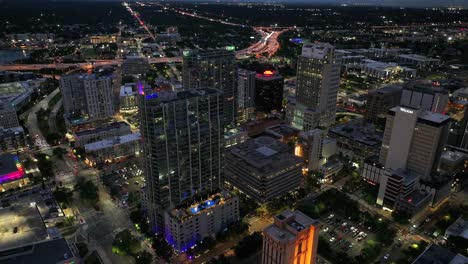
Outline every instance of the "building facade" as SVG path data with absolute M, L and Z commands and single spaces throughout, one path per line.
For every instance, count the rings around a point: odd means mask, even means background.
M 280 112 L 283 107 L 283 99 L 284 81 L 284 77 L 273 71 L 266 71 L 261 74 L 257 74 L 255 78 L 256 87 L 255 96 L 255 107 L 257 112 L 262 112 L 268 114 L 274 111 Z
M 402 91 L 402 87 L 398 86 L 386 86 L 381 88 L 372 90 L 368 92 L 365 117 L 365 121 L 369 123 L 377 123 L 380 117 L 386 117 L 388 110 L 396 106 L 400 103 Z
M 8 101 L 1 101 L 0 99 L 0 128 L 9 129 L 7 128 L 12 128 L 20 126 L 16 110 Z
M 111 77 L 91 75 L 69 75 L 67 76 L 63 76 L 60 80 L 60 89 L 62 93 L 64 113 L 67 117 L 85 117 L 88 121 L 106 118 L 113 116 L 115 112 L 113 97 L 113 89 Z
M 238 74 L 238 95 L 237 99 L 238 103 L 238 109 L 237 122 L 240 123 L 253 119 L 255 116 L 255 98 L 256 88 L 255 86 L 256 82 L 255 78 L 256 72 L 243 69 L 239 69 Z
M 193 51 L 184 51 L 183 62 L 183 71 L 182 80 L 184 89 L 191 89 L 208 87 L 218 89 L 223 93 L 224 116 L 226 125 L 232 125 L 236 122 L 237 106 L 237 88 L 238 84 L 237 77 L 237 65 L 234 51 L 230 47 L 223 50 Z
M 322 158 L 322 149 L 325 136 L 323 130 L 318 129 L 314 129 L 306 132 L 302 132 L 299 136 L 298 142 L 295 149 L 295 155 L 304 158 L 305 164 L 309 171 L 319 171 L 320 162 Z
M 287 119 L 291 124 L 299 129 L 306 131 L 318 126 L 327 127 L 335 122 L 337 94 L 339 86 L 342 53 L 336 52 L 334 46 L 326 43 L 305 44 L 302 49 L 302 55 L 299 56 L 297 70 L 297 83 L 295 101 L 288 104 Z
M 215 238 L 217 234 L 239 219 L 239 200 L 237 196 L 232 196 L 227 193 L 216 193 L 204 200 L 195 202 L 186 207 L 178 209 L 174 209 L 165 213 L 165 220 L 166 224 L 165 231 L 165 239 L 177 250 L 183 252 L 192 247 L 199 241 L 206 237 L 211 237 Z
M 215 192 L 223 187 L 224 180 L 223 171 L 224 131 L 223 106 L 223 95 L 216 89 L 204 88 L 176 92 L 146 93 L 139 96 L 140 131 L 143 139 L 142 146 L 144 156 L 143 165 L 147 187 L 148 209 L 153 230 L 157 232 L 164 232 L 164 213 L 190 200 L 196 195 Z
M 280 196 L 299 187 L 302 181 L 302 168 L 303 160 L 292 154 L 291 148 L 287 145 L 269 136 L 262 136 L 231 147 L 226 150 L 225 158 L 226 168 L 225 166 L 226 179 L 229 183 L 259 202 L 264 202 Z
M 400 105 L 402 106 L 429 111 L 436 113 L 442 114 L 446 112 L 446 108 L 448 104 L 449 100 L 449 91 L 441 86 L 435 85 L 430 81 L 426 80 L 419 80 L 417 81 L 411 82 L 405 85 L 402 92 L 401 102 Z
M 263 237 L 262 264 L 292 263 L 296 264 L 315 264 L 317 257 L 317 250 L 320 226 L 318 221 L 310 218 L 299 211 L 285 211 L 274 217 L 274 223 L 265 228 L 263 232 Z
M 421 176 L 421 179 L 428 180 L 436 173 L 443 148 L 447 140 L 448 132 L 451 117 L 426 111 L 412 109 L 398 106 L 391 109 L 388 113 L 380 154 L 380 163 L 389 169 L 407 169 Z

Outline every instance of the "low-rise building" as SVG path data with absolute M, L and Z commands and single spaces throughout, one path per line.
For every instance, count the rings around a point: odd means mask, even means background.
M 229 130 L 224 134 L 225 143 L 225 147 L 227 148 L 244 142 L 250 139 L 246 130 L 241 127 L 237 127 Z
M 390 63 L 371 60 L 367 59 L 362 62 L 361 67 L 362 72 L 371 77 L 384 80 L 400 77 L 409 78 L 415 78 L 417 73 L 416 69 L 400 66 L 396 63 Z
M 138 75 L 145 74 L 150 70 L 150 66 L 147 59 L 137 56 L 128 56 L 123 60 L 122 67 L 122 74 L 127 75 Z
M 4 151 L 5 152 L 15 151 L 26 146 L 25 135 L 23 128 L 20 126 L 16 127 L 10 128 L 1 128 L 0 126 L 0 150 Z
M 340 161 L 336 159 L 331 159 L 325 163 L 320 166 L 320 172 L 323 178 L 324 183 L 331 184 L 334 182 L 334 176 L 335 176 L 341 171 L 343 167 L 343 163 Z
M 292 149 L 287 145 L 267 136 L 262 136 L 234 146 L 225 151 L 225 169 L 226 179 L 229 183 L 256 200 L 260 202 L 264 202 L 280 196 L 299 187 L 302 180 L 302 169 L 303 159 L 292 154 Z
M 395 203 L 399 198 L 401 196 L 405 197 L 413 192 L 417 187 L 419 180 L 420 176 L 409 171 L 401 169 L 394 170 L 388 169 L 381 175 L 380 179 L 380 183 L 378 195 L 376 203 L 382 206 L 390 209 L 394 208 Z
M 444 237 L 445 236 L 447 238 L 450 236 L 455 236 L 462 237 L 466 239 L 468 239 L 468 220 L 463 219 L 463 218 L 461 215 L 457 220 L 450 225 L 445 231 Z
M 126 84 L 127 85 L 121 86 L 121 87 L 119 95 L 120 101 L 120 110 L 124 110 L 125 111 L 137 109 L 137 105 L 136 98 L 137 92 L 133 90 L 133 87 Z
M 419 68 L 431 68 L 440 66 L 441 62 L 441 60 L 440 59 L 430 58 L 422 55 L 414 54 L 402 54 L 397 57 L 399 62 L 403 64 L 408 64 L 413 65 Z
M 4 191 L 26 185 L 30 182 L 26 176 L 25 171 L 20 161 L 19 157 L 13 154 L 4 154 L 0 156 L 0 191 Z
M 41 263 L 60 264 L 79 263 L 79 257 L 77 257 L 77 250 L 75 246 L 67 242 L 65 238 L 60 238 L 56 239 L 48 239 L 12 248 L 4 249 L 0 252 L 0 264 L 25 263 Z
M 103 139 L 111 137 L 115 137 L 131 133 L 131 128 L 129 124 L 123 121 L 119 122 L 114 122 L 103 125 L 92 129 L 83 130 L 75 133 L 74 136 L 74 147 L 84 147 L 84 145 L 97 141 L 103 140 Z
M 364 125 L 359 121 L 354 120 L 349 122 L 338 125 L 329 129 L 329 137 L 336 139 L 337 143 L 338 152 L 345 156 L 362 161 L 367 158 L 379 154 L 383 135 L 376 130 L 374 126 Z
M 431 244 L 411 263 L 414 264 L 433 264 L 437 263 L 456 264 L 463 264 L 468 263 L 468 258 L 460 254 L 456 254 L 445 248 L 435 244 Z
M 107 138 L 103 140 L 87 144 L 84 147 L 87 154 L 87 159 L 92 166 L 98 163 L 111 162 L 116 161 L 123 158 L 131 156 L 138 155 L 140 148 L 139 142 L 141 138 L 140 133 L 134 133 L 115 137 Z
M 165 236 L 167 241 L 177 250 L 183 252 L 192 247 L 198 242 L 207 237 L 215 237 L 217 233 L 221 232 L 231 224 L 239 220 L 239 200 L 237 196 L 233 196 L 227 193 L 217 193 L 202 201 L 194 203 L 184 207 L 174 209 L 165 213 Z

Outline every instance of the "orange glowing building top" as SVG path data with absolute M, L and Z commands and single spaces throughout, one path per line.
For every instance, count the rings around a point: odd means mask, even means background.
M 263 233 L 264 239 L 262 257 L 262 264 L 273 263 L 316 264 L 317 249 L 319 234 L 319 222 L 307 216 L 299 211 L 291 211 L 287 210 L 274 217 L 274 223 L 264 229 Z

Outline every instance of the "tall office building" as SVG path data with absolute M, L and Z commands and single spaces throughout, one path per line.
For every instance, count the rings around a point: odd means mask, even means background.
M 287 210 L 274 217 L 274 223 L 265 228 L 263 232 L 264 239 L 263 240 L 262 264 L 290 263 L 293 264 L 312 264 L 316 263 L 319 232 L 319 222 L 307 216 L 299 211 L 291 211 Z
M 93 77 L 83 78 L 86 101 L 88 115 L 91 120 L 106 118 L 114 115 L 115 111 L 114 109 L 113 96 L 113 92 L 112 79 L 106 77 L 102 78 L 96 78 L 94 75 Z
M 303 46 L 301 56 L 299 56 L 297 70 L 297 83 L 295 100 L 290 102 L 287 107 L 287 120 L 295 127 L 305 131 L 312 129 L 318 126 L 327 127 L 335 122 L 337 94 L 339 86 L 341 58 L 342 54 L 335 51 L 335 47 L 327 43 L 311 43 Z
M 94 75 L 70 75 L 60 78 L 60 89 L 62 93 L 65 116 L 85 116 L 92 120 L 101 119 L 113 116 L 115 111 L 113 100 L 113 94 L 112 79 L 109 77 L 101 77 Z
M 449 91 L 443 87 L 428 80 L 417 80 L 407 83 L 404 87 L 402 93 L 401 101 L 400 105 L 403 106 L 412 108 L 425 110 L 440 114 L 445 113 L 448 104 L 449 98 Z
M 262 112 L 268 114 L 274 111 L 281 111 L 283 107 L 283 99 L 284 81 L 284 77 L 274 71 L 267 70 L 261 74 L 256 74 L 256 90 L 255 101 L 256 111 Z
M 239 69 L 238 74 L 238 95 L 237 99 L 238 107 L 238 111 L 237 120 L 239 123 L 247 121 L 254 118 L 255 112 L 255 79 L 256 71 L 250 71 L 243 69 Z
M 381 88 L 372 90 L 368 92 L 366 108 L 365 118 L 364 120 L 369 123 L 377 123 L 377 122 L 381 116 L 386 116 L 388 110 L 400 104 L 402 90 L 401 86 L 390 85 Z
M 67 75 L 60 78 L 60 89 L 62 94 L 64 111 L 64 115 L 81 115 L 87 111 L 86 97 L 85 95 L 83 77 L 80 75 Z
M 437 169 L 443 147 L 447 139 L 450 122 L 450 117 L 436 113 L 422 110 L 416 110 L 399 106 L 391 109 L 388 113 L 381 151 L 380 152 L 380 163 L 384 165 L 386 169 L 406 169 L 421 176 L 421 179 L 430 181 Z
M 222 91 L 224 100 L 224 115 L 226 125 L 232 126 L 236 123 L 237 105 L 237 67 L 235 53 L 233 49 L 228 47 L 224 50 L 192 51 L 184 51 L 183 64 L 183 86 L 185 89 L 189 89 L 209 87 L 218 89 Z
M 1 101 L 0 99 L 0 128 L 8 129 L 9 128 L 19 127 L 20 126 L 16 111 L 14 107 L 7 101 Z
M 224 134 L 223 111 L 223 99 L 222 94 L 219 90 L 210 88 L 202 88 L 176 92 L 163 92 L 158 94 L 147 91 L 139 96 L 140 129 L 143 140 L 142 147 L 145 159 L 143 163 L 147 187 L 148 210 L 153 227 L 156 232 L 164 232 L 164 214 L 177 206 L 183 205 L 196 195 L 205 194 L 210 194 L 222 188 L 224 180 L 223 171 Z

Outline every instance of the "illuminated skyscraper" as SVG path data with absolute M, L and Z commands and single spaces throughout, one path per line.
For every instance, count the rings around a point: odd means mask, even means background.
M 192 51 L 185 51 L 183 59 L 183 85 L 184 89 L 189 89 L 209 87 L 219 89 L 223 94 L 225 124 L 233 126 L 236 121 L 237 107 L 237 64 L 234 50 L 232 47 L 228 47 L 224 50 Z
M 341 58 L 341 53 L 335 52 L 335 47 L 327 43 L 311 43 L 303 46 L 301 56 L 299 56 L 297 70 L 297 80 L 296 95 L 294 100 L 290 101 L 287 107 L 287 120 L 296 128 L 306 131 L 310 130 L 318 126 L 327 127 L 335 123 L 337 94 L 339 86 Z
M 285 264 L 312 264 L 316 263 L 319 232 L 319 222 L 307 216 L 299 211 L 285 211 L 274 217 L 274 223 L 265 228 L 263 232 L 264 237 L 263 241 L 262 264 L 274 264 L 278 263 Z
M 237 119 L 239 123 L 244 122 L 248 120 L 253 118 L 255 113 L 255 78 L 256 72 L 242 69 L 239 69 L 238 74 L 238 112 Z
M 60 79 L 60 89 L 62 93 L 64 110 L 65 116 L 85 116 L 92 120 L 106 118 L 112 116 L 115 112 L 113 100 L 113 92 L 112 79 L 109 77 L 101 77 L 94 75 L 70 75 L 64 76 Z
M 157 94 L 150 91 L 139 95 L 139 100 L 140 129 L 143 140 L 142 147 L 144 155 L 144 169 L 146 180 L 148 211 L 155 232 L 162 232 L 164 224 L 164 213 L 191 200 L 195 195 L 210 194 L 222 188 L 224 180 L 222 167 L 223 163 L 224 140 L 223 105 L 222 94 L 216 89 L 204 88 L 175 92 L 162 92 Z

